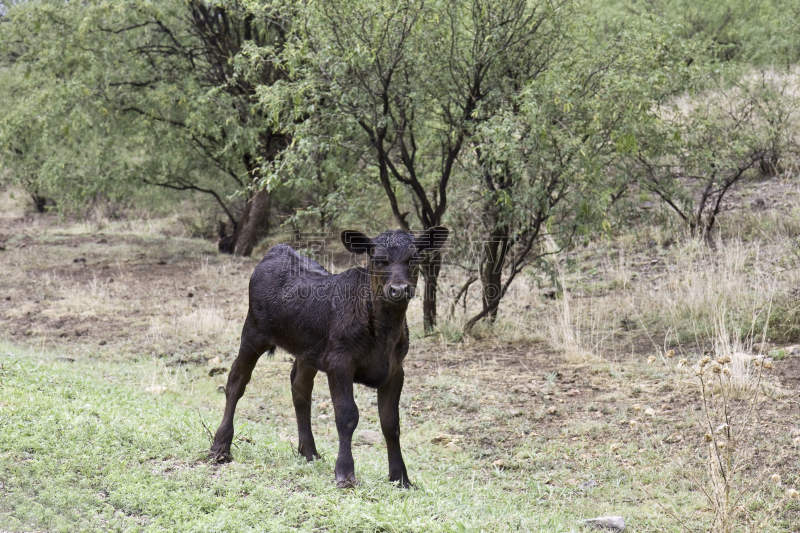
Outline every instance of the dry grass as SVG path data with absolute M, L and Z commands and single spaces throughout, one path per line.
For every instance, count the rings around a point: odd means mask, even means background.
M 712 349 L 719 337 L 716 332 L 723 326 L 733 342 L 753 344 L 767 325 L 776 323 L 776 304 L 781 301 L 786 322 L 780 328 L 770 327 L 764 340 L 786 338 L 785 332 L 794 327 L 790 295 L 800 283 L 800 256 L 792 239 L 777 238 L 770 240 L 719 239 L 713 248 L 702 241 L 653 228 L 644 239 L 622 239 L 564 255 L 553 264 L 561 285 L 549 288 L 544 280 L 531 275 L 519 277 L 502 303 L 495 325 L 478 324 L 469 335 L 476 339 L 497 338 L 508 342 L 545 341 L 567 361 L 573 364 L 602 361 L 616 361 L 642 351 L 642 341 L 652 349 L 659 349 L 665 342 L 685 352 Z M 438 331 L 447 342 L 465 342 L 464 323 L 480 310 L 480 284 L 476 281 L 452 313 L 441 318 Z M 441 277 L 442 309 L 450 310 L 449 298 L 453 298 L 465 281 L 464 275 L 454 268 Z M 413 323 L 421 321 L 421 307 L 417 301 L 409 313 Z M 667 249 L 658 245 L 663 242 L 674 243 Z
M 553 348 L 562 354 L 566 361 L 572 363 L 583 363 L 600 360 L 599 347 L 603 338 L 594 343 L 598 335 L 597 313 L 589 315 L 591 323 L 586 328 L 581 321 L 587 317 L 588 313 L 583 307 L 581 300 L 575 302 L 568 291 L 564 290 L 553 311 L 548 316 L 548 341 Z M 591 298 L 588 304 L 591 305 Z
M 712 250 L 702 243 L 695 240 L 688 240 L 680 244 L 660 279 L 664 282 L 641 291 L 637 300 L 642 310 L 651 313 L 670 324 L 675 331 L 692 332 L 696 336 L 695 341 L 714 337 L 715 321 L 724 319 L 742 334 L 753 334 L 751 326 L 766 319 L 771 301 L 782 288 L 781 282 L 775 274 L 774 266 L 758 244 L 747 244 L 737 240 L 729 241 Z
M 726 382 L 727 390 L 731 397 L 737 399 L 743 399 L 752 388 L 757 377 L 758 368 L 754 365 L 754 361 L 764 354 L 754 353 L 753 347 L 755 338 L 751 335 L 743 338 L 741 331 L 734 334 L 728 331 L 724 314 L 717 319 L 715 335 L 713 339 L 714 347 L 713 353 L 716 359 L 728 361 L 728 378 Z M 767 331 L 763 331 L 760 340 L 764 340 Z

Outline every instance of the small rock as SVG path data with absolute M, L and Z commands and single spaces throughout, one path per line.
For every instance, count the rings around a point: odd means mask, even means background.
M 800 428 L 793 428 L 790 433 L 790 435 L 792 438 L 796 437 L 800 437 Z
M 363 442 L 367 444 L 374 445 L 380 443 L 382 440 L 382 436 L 379 432 L 371 430 L 360 430 L 358 433 L 359 439 Z
M 599 483 L 594 480 L 588 480 L 588 481 L 581 483 L 577 488 L 582 491 L 586 491 L 594 487 L 599 485 Z
M 497 467 L 503 467 L 504 465 L 505 464 L 503 459 L 499 459 L 495 461 L 492 464 Z
M 797 448 L 800 448 L 800 436 L 793 439 L 793 446 Z
M 329 418 L 329 415 L 325 414 L 320 414 L 318 418 L 324 420 Z
M 209 372 L 209 377 L 213 377 L 217 375 L 223 374 L 227 372 L 227 368 L 223 367 L 213 367 Z
M 610 516 L 606 517 L 601 517 L 584 520 L 583 523 L 593 529 L 601 530 L 602 529 L 614 531 L 624 531 L 625 529 L 624 519 L 620 516 Z
M 322 401 L 318 406 L 318 408 L 322 410 L 326 410 L 330 408 L 330 404 L 326 401 Z
M 663 411 L 670 411 L 674 410 L 674 407 L 669 404 L 662 404 L 660 408 Z
M 210 359 L 208 362 L 209 365 L 219 365 L 221 362 L 221 358 L 217 356 L 215 357 Z
M 620 448 L 621 447 L 620 444 L 616 443 L 612 443 L 609 447 L 609 449 L 610 453 L 614 453 L 618 451 Z
M 551 406 L 546 409 L 546 413 L 549 415 L 553 415 L 557 414 L 557 409 L 555 406 Z
M 576 396 L 580 394 L 580 390 L 576 389 L 571 389 L 566 393 L 568 397 L 569 396 Z
M 647 407 L 649 408 L 645 409 L 644 413 L 649 416 L 653 416 L 657 413 L 656 412 L 654 409 Z
M 667 436 L 664 440 L 664 442 L 669 444 L 681 442 L 683 439 L 683 435 L 678 433 L 674 433 Z

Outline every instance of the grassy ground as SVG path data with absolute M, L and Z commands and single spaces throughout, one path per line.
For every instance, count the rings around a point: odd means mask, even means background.
M 543 481 L 489 467 L 477 468 L 463 452 L 438 452 L 420 433 L 411 431 L 406 441 L 407 458 L 415 473 L 416 490 L 402 491 L 386 483 L 383 446 L 359 446 L 356 453 L 361 483 L 355 490 L 339 491 L 331 482 L 332 459 L 336 451 L 330 429 L 321 431 L 323 460 L 310 464 L 297 457 L 291 446 L 292 425 L 287 416 L 272 424 L 268 419 L 240 421 L 236 463 L 224 466 L 208 465 L 203 458 L 209 443 L 202 424 L 213 425 L 217 417 L 205 407 L 222 405 L 212 383 L 201 379 L 156 396 L 141 389 L 151 370 L 146 367 L 107 363 L 78 365 L 3 347 L 1 403 L 3 413 L 0 464 L 4 497 L 0 506 L 2 527 L 13 530 L 38 529 L 50 531 L 102 530 L 281 531 L 296 530 L 367 531 L 442 531 L 481 528 L 492 530 L 569 531 L 575 518 L 565 508 L 581 498 L 573 489 L 549 487 Z M 286 363 L 266 362 L 261 388 L 280 392 Z M 285 412 L 286 397 L 274 403 Z M 358 400 L 369 405 L 363 393 Z M 255 407 L 245 404 L 245 413 Z
M 669 348 L 693 361 L 717 348 L 721 324 L 730 329 L 769 323 L 763 309 L 780 309 L 788 320 L 778 336 L 747 347 L 753 353 L 773 354 L 775 369 L 757 398 L 758 428 L 753 465 L 739 481 L 741 486 L 763 478 L 748 505 L 740 531 L 800 531 L 800 504 L 785 494 L 798 486 L 800 356 L 793 355 L 791 291 L 798 281 L 791 228 L 769 229 L 781 217 L 754 216 L 746 230 L 755 235 L 768 231 L 771 239 L 731 241 L 715 251 L 686 242 L 664 245 L 673 236 L 651 231 L 576 250 L 560 263 L 566 298 L 544 299 L 533 280 L 522 280 L 495 328 L 461 339 L 459 310 L 431 337 L 421 335 L 419 301 L 410 312 L 413 339 L 401 409 L 404 452 L 415 490 L 401 491 L 389 484 L 384 445 L 359 442 L 354 450 L 359 487 L 341 492 L 332 484 L 336 437 L 325 377 L 319 375 L 314 393 L 314 429 L 323 460 L 308 464 L 293 452 L 296 432 L 288 382 L 290 359 L 284 352 L 260 362 L 237 412 L 235 463 L 211 465 L 204 458 L 225 403 L 220 390 L 235 353 L 246 302 L 247 279 L 257 260 L 218 256 L 210 242 L 183 237 L 169 219 L 67 223 L 48 217 L 27 218 L 16 206 L 5 205 L 0 242 L 0 466 L 0 529 L 14 531 L 132 530 L 541 531 L 578 531 L 581 518 L 622 514 L 630 531 L 679 531 L 681 522 L 703 532 L 712 514 L 702 492 L 708 481 L 701 402 L 691 373 L 674 373 L 662 357 Z M 358 386 L 359 430 L 378 428 L 375 392 Z M 456 272 L 443 286 L 445 296 L 459 285 Z

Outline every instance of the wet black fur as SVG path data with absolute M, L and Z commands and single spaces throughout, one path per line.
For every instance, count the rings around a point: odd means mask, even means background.
M 358 410 L 353 399 L 353 382 L 377 389 L 380 420 L 388 451 L 390 479 L 405 487 L 410 485 L 399 445 L 399 400 L 404 378 L 402 364 L 408 350 L 408 329 L 405 316 L 409 300 L 416 292 L 420 254 L 441 247 L 450 232 L 445 227 L 434 227 L 417 236 L 398 230 L 386 232 L 371 240 L 360 232 L 344 231 L 341 237 L 346 248 L 355 253 L 369 253 L 368 268 L 354 268 L 338 274 L 331 274 L 316 262 L 299 254 L 287 245 L 277 245 L 268 252 L 250 277 L 249 308 L 243 329 L 239 354 L 228 377 L 225 414 L 211 447 L 211 457 L 218 461 L 230 460 L 234 411 L 259 357 L 268 350 L 280 347 L 296 357 L 290 376 L 299 434 L 298 452 L 309 460 L 318 457 L 310 424 L 311 396 L 314 378 L 319 370 L 327 374 L 339 437 L 339 450 L 335 470 L 336 483 L 343 487 L 356 483 L 350 442 L 358 422 Z

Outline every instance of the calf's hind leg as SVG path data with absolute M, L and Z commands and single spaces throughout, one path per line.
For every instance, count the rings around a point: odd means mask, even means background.
M 298 453 L 310 461 L 320 457 L 317 451 L 311 428 L 311 405 L 314 380 L 318 370 L 298 360 L 295 360 L 290 376 L 293 402 L 296 414 L 298 430 Z
M 226 403 L 223 419 L 216 432 L 209 456 L 211 460 L 218 462 L 230 462 L 232 458 L 230 450 L 234 433 L 233 419 L 236 406 L 251 378 L 252 372 L 261 355 L 274 347 L 259 334 L 249 314 L 244 326 L 238 355 L 232 364 L 225 389 Z

